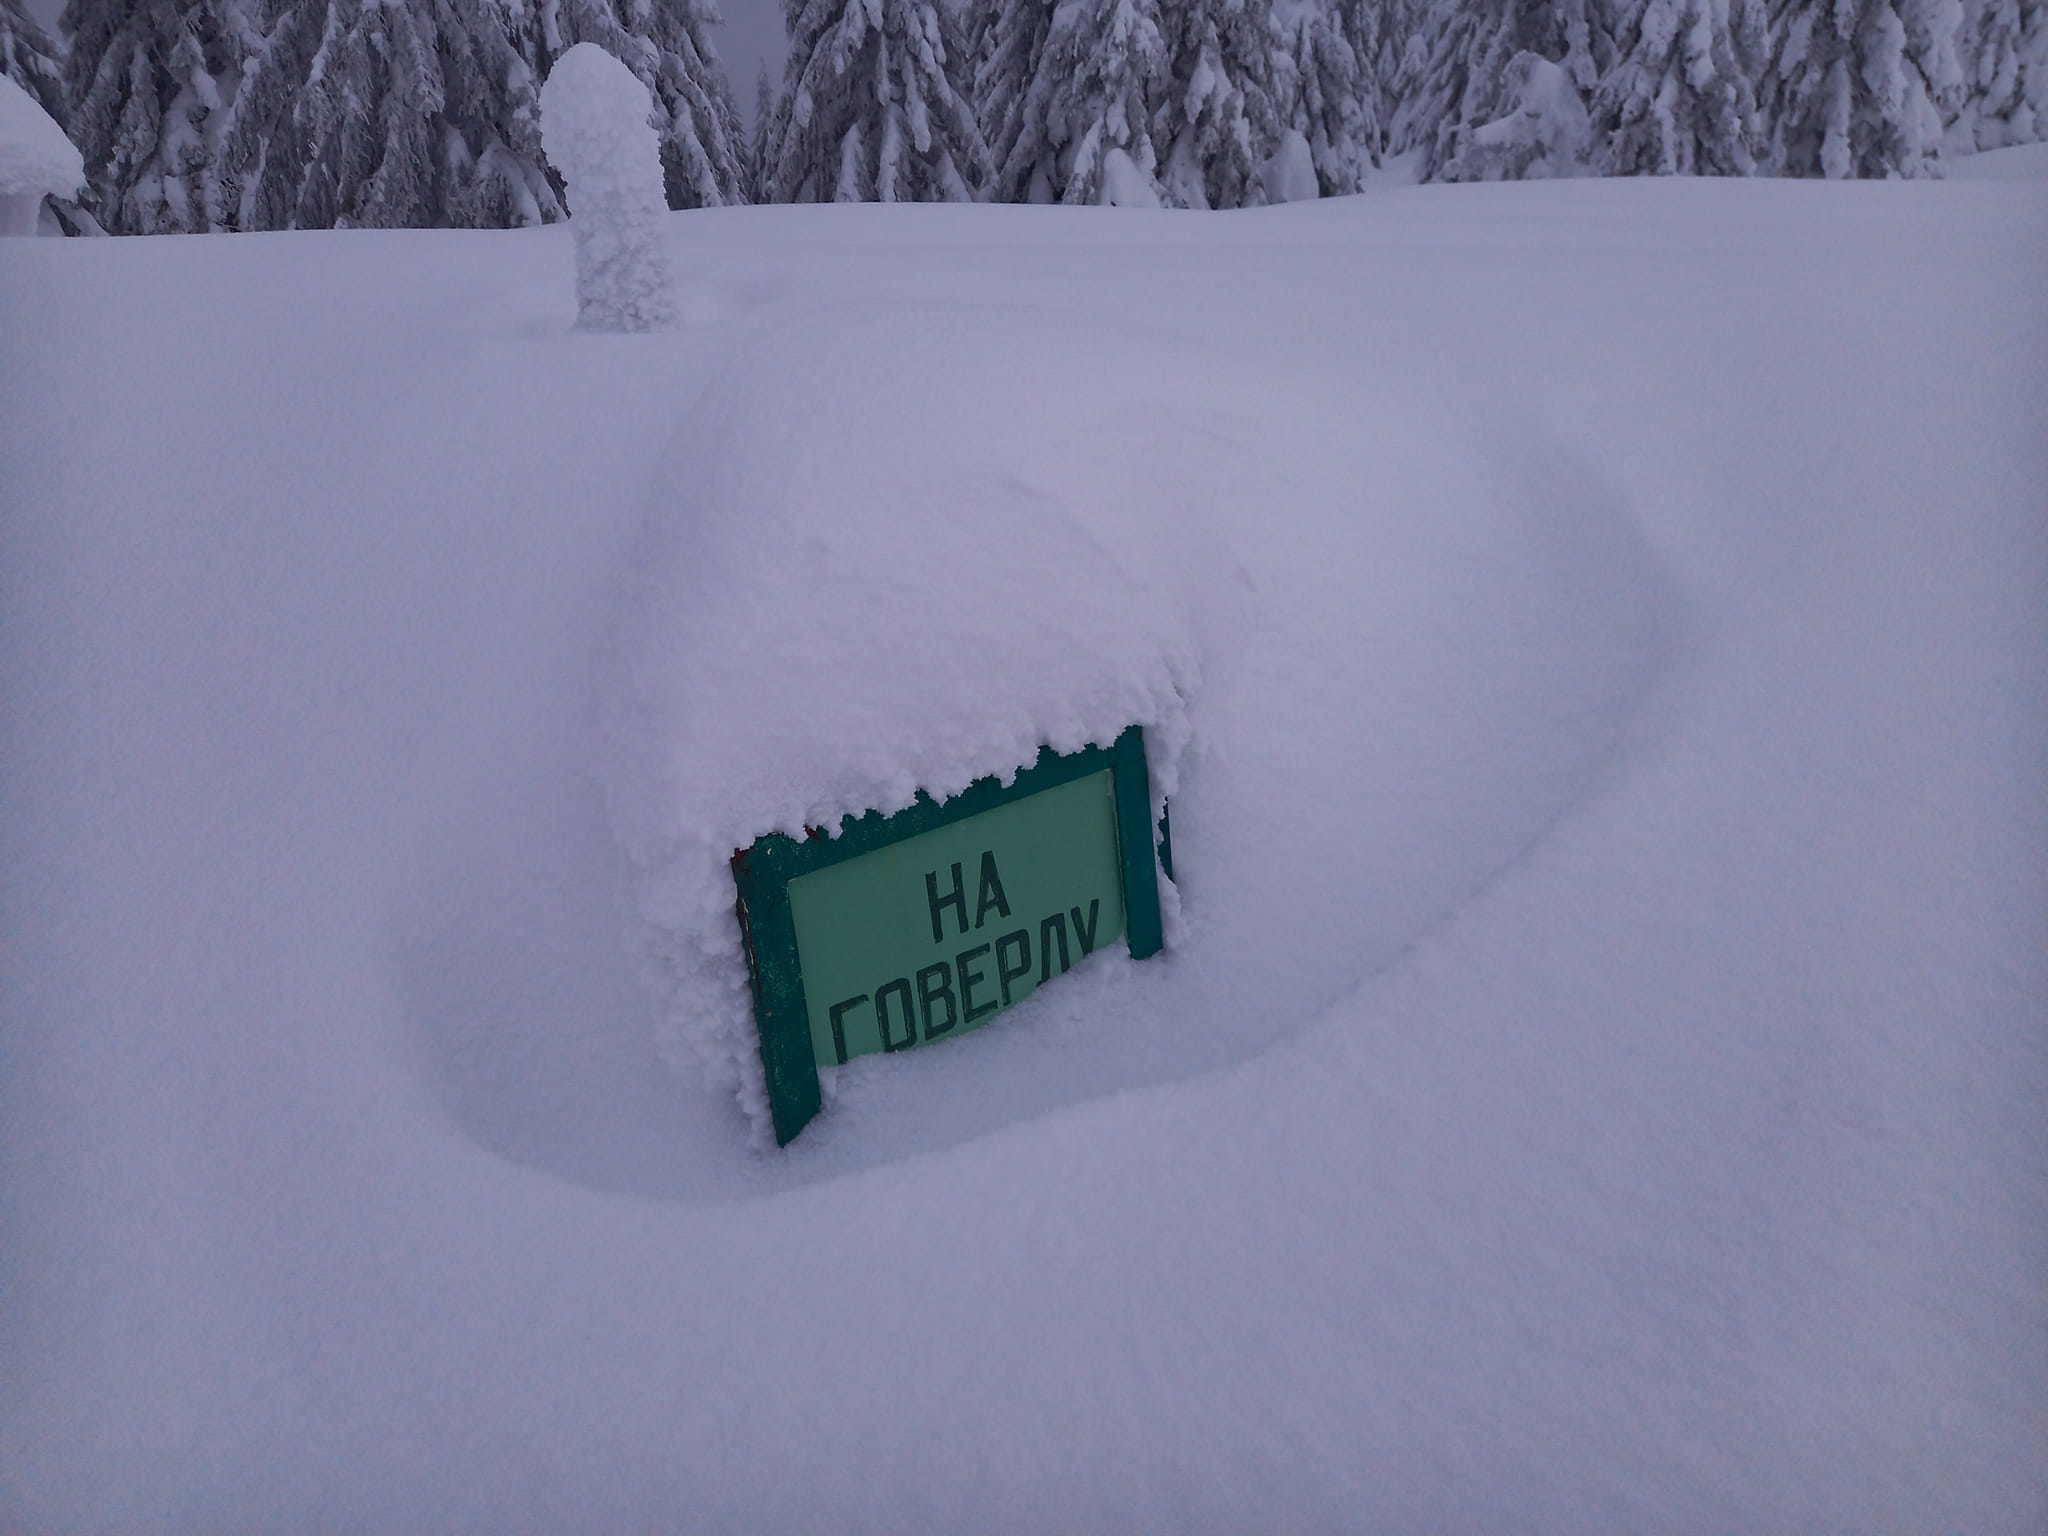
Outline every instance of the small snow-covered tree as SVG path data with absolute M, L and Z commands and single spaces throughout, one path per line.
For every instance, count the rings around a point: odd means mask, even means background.
M 1388 132 L 1391 150 L 1420 150 L 1422 179 L 1470 180 L 1505 174 L 1498 144 L 1475 144 L 1476 131 L 1522 110 L 1518 98 L 1533 77 L 1524 65 L 1511 78 L 1510 67 L 1524 53 L 1557 64 L 1583 109 L 1614 57 L 1605 17 L 1585 0 L 1423 0 L 1414 14 L 1414 31 L 1402 69 L 1399 100 Z M 1550 117 L 1561 119 L 1570 115 L 1563 102 L 1552 97 Z M 1557 82 L 1546 77 L 1546 91 Z
M 1601 138 L 1599 168 L 1609 174 L 1702 174 L 1745 175 L 1752 174 L 1763 138 L 1757 107 L 1756 79 L 1765 55 L 1761 0 L 1622 0 L 1612 27 L 1617 60 L 1597 85 L 1593 114 Z
M 556 63 L 541 91 L 541 120 L 547 157 L 564 179 L 568 194 L 577 265 L 578 329 L 637 332 L 671 327 L 678 319 L 670 260 L 665 241 L 667 218 L 660 139 L 651 122 L 650 92 L 633 71 L 592 42 L 571 47 Z
M 1357 191 L 1365 169 L 1378 162 L 1378 92 L 1362 0 L 1274 0 L 1273 23 L 1276 35 L 1274 94 L 1282 126 L 1299 134 L 1308 146 L 1320 194 L 1328 196 Z M 1346 25 L 1346 12 L 1358 19 Z
M 1967 7 L 1957 49 L 1964 83 L 1952 132 L 1963 147 L 1982 150 L 2034 142 L 2048 136 L 2048 4 L 2041 0 L 1973 0 Z
M 592 42 L 629 67 L 648 89 L 655 102 L 655 123 L 661 143 L 665 193 L 671 208 L 716 207 L 748 200 L 746 141 L 732 88 L 710 35 L 719 18 L 712 0 L 495 0 L 504 10 L 510 35 L 531 80 L 545 79 L 558 58 L 577 43 Z
M 1003 201 L 1158 204 L 1161 195 L 1156 176 L 1161 157 L 1154 130 L 1155 106 L 1172 80 L 1158 0 L 1072 0 L 1054 7 L 1043 0 L 997 0 L 993 16 L 984 26 L 977 82 L 996 157 L 992 196 Z
M 1535 179 L 1586 174 L 1593 141 L 1590 122 L 1579 92 L 1562 66 L 1529 51 L 1511 59 L 1502 79 L 1507 109 L 1501 117 L 1470 129 L 1456 165 L 1461 180 Z
M 54 38 L 21 7 L 20 0 L 0 0 L 0 72 L 20 86 L 54 120 L 62 125 L 65 115 L 63 52 Z
M 1172 79 L 1154 107 L 1153 138 L 1166 152 L 1157 177 L 1169 203 L 1190 208 L 1234 208 L 1265 203 L 1264 170 L 1280 146 L 1283 127 L 1273 93 L 1274 36 L 1269 0 L 1180 0 L 1160 8 Z
M 1945 103 L 1960 104 L 1963 82 L 1954 42 L 1961 18 L 1958 0 L 1779 0 L 1772 18 L 1773 53 L 1765 81 L 1765 108 L 1771 127 L 1771 169 L 1778 174 L 1835 178 L 1938 175 Z
M 762 197 L 778 201 L 969 201 L 980 194 L 989 177 L 989 153 L 971 102 L 970 63 L 960 25 L 941 0 L 784 0 L 790 48 L 782 97 L 769 141 Z

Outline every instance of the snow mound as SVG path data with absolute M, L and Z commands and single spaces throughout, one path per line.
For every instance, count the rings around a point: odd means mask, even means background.
M 1208 219 L 1017 207 L 741 207 L 677 216 L 703 324 L 644 337 L 566 335 L 570 232 L 366 231 L 227 240 L 0 241 L 0 1063 L 0 1529 L 981 1530 L 1329 1530 L 2048 1530 L 2048 947 L 2048 433 L 2048 206 L 2040 185 L 1639 178 L 1403 190 Z M 979 773 L 1061 719 L 1088 735 L 1148 702 L 1185 719 L 1172 800 L 1181 935 L 1142 964 L 1105 952 L 961 1042 L 845 1068 L 831 1110 L 781 1154 L 752 1156 L 734 1100 L 663 1070 L 637 942 L 703 951 L 668 1003 L 687 1050 L 718 1013 L 722 843 L 938 772 Z M 1064 632 L 1034 669 L 998 648 L 987 698 L 916 652 L 968 609 L 963 579 L 989 593 L 976 632 Z
M 1264 181 L 1268 204 L 1316 200 L 1321 195 L 1312 152 L 1306 139 L 1298 130 L 1290 128 L 1283 133 L 1279 147 L 1265 168 Z
M 0 233 L 33 234 L 36 210 L 45 195 L 71 196 L 86 184 L 81 154 L 47 112 L 13 80 L 0 75 Z
M 721 1075 L 752 1084 L 757 1072 L 727 860 L 762 833 L 838 827 L 842 815 L 906 807 L 922 787 L 943 800 L 985 775 L 1011 776 L 1046 743 L 1063 752 L 1112 741 L 1127 724 L 1146 726 L 1157 798 L 1170 793 L 1186 728 L 1183 698 L 1198 679 L 1184 547 L 1208 541 L 1200 510 L 1134 481 L 1131 439 L 1175 377 L 1171 359 L 1021 315 L 873 304 L 805 320 L 773 332 L 709 385 L 669 451 L 640 555 L 619 731 L 634 747 L 613 777 L 615 818 L 637 865 L 649 871 L 648 914 L 663 935 L 686 1037 Z
M 1157 807 L 1178 790 L 1196 702 L 1212 679 L 1226 682 L 1208 717 L 1229 739 L 1281 745 L 1261 766 L 1270 790 L 1320 773 L 1353 802 L 1350 828 L 1291 828 L 1345 857 L 1323 881 L 1298 868 L 1289 877 L 1322 899 L 1277 931 L 1264 914 L 1290 905 L 1252 874 L 1265 859 L 1240 836 L 1287 845 L 1293 796 L 1275 825 L 1237 815 L 1209 847 L 1242 877 L 1215 889 L 1213 940 L 1259 974 L 1269 1003 L 1295 994 L 1261 965 L 1331 921 L 1365 927 L 1367 954 L 1387 943 L 1390 915 L 1361 916 L 1357 886 L 1373 868 L 1403 868 L 1403 904 L 1436 913 L 1540 830 L 1603 755 L 1672 647 L 1657 565 L 1594 487 L 1524 462 L 1462 429 L 1364 389 L 1329 400 L 1227 356 L 1101 324 L 1083 326 L 1020 308 L 852 303 L 781 326 L 711 381 L 670 447 L 635 559 L 607 773 L 614 825 L 636 871 L 667 1011 L 663 1045 L 674 1062 L 700 1061 L 759 1118 L 765 1111 L 728 859 L 763 833 L 838 828 L 842 816 L 904 808 L 921 787 L 943 800 L 982 776 L 1009 777 L 1045 744 L 1066 752 L 1144 726 Z M 1326 723 L 1249 717 L 1240 678 L 1267 662 L 1261 627 L 1327 662 L 1328 678 L 1290 684 L 1329 711 Z M 1473 729 L 1519 746 L 1490 754 L 1479 784 L 1450 764 Z M 1222 1050 L 1242 1055 L 1328 1001 L 1321 991 L 1265 1015 L 1268 1032 Z M 1199 999 L 1178 994 L 1169 1054 L 1213 1028 Z M 1319 549 L 1351 574 L 1336 584 L 1300 582 Z M 1381 740 L 1373 721 L 1406 721 L 1405 742 Z M 1285 762 L 1316 734 L 1315 764 Z M 1179 902 L 1166 888 L 1170 943 Z

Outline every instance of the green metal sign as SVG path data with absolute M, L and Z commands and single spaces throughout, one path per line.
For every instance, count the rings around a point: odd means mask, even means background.
M 1142 733 L 1132 726 L 1109 748 L 1059 755 L 1047 749 L 1007 787 L 988 778 L 940 806 L 924 794 L 899 814 L 846 818 L 836 839 L 815 830 L 802 842 L 771 834 L 732 859 L 777 1144 L 787 1144 L 818 1111 L 817 1066 L 949 1039 L 978 1026 L 1097 949 L 1124 937 L 1133 956 L 1144 958 L 1162 946 Z

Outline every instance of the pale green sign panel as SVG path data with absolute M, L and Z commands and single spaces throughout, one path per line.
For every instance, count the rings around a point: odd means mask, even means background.
M 980 1025 L 1095 949 L 1123 937 L 1125 927 L 1112 773 L 1105 770 L 791 880 L 788 889 L 816 1062 L 827 1064 L 947 1038 Z
M 1007 783 L 980 779 L 941 804 L 922 792 L 896 813 L 845 817 L 836 837 L 812 827 L 800 839 L 771 833 L 732 855 L 737 907 L 752 987 L 764 1078 L 777 1141 L 787 1145 L 822 1105 L 818 1067 L 954 1038 L 976 1028 L 1107 944 L 1122 941 L 1134 959 L 1156 955 L 1164 942 L 1157 873 L 1172 866 L 1163 841 L 1155 851 L 1143 733 L 1132 725 L 1111 744 L 1061 753 L 1045 747 Z

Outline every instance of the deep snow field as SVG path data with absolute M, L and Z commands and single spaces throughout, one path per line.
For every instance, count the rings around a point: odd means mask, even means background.
M 644 337 L 578 335 L 565 229 L 0 243 L 0 1528 L 87 1531 L 2041 1531 L 2048 1504 L 2048 181 L 1991 177 L 1933 185 L 1633 181 L 1402 189 L 1233 215 L 1013 208 L 760 208 L 673 216 L 688 328 Z M 1166 955 L 1105 954 L 971 1037 L 841 1070 L 825 1114 L 786 1152 L 763 1146 L 726 856 L 752 838 L 938 792 L 1142 722 L 1175 835 Z

